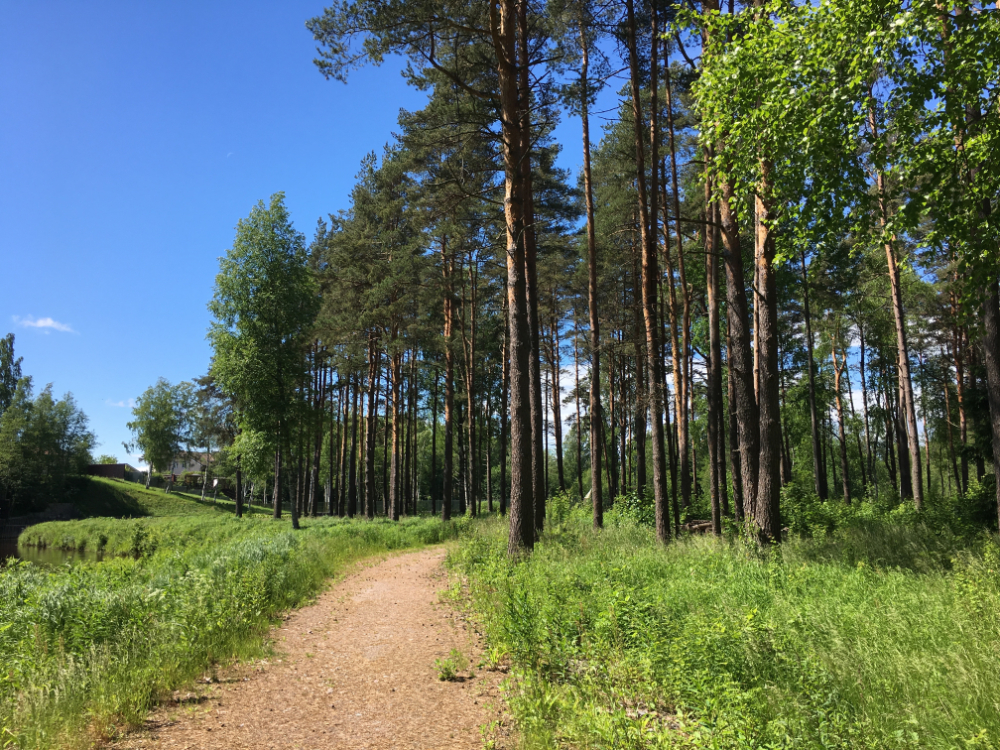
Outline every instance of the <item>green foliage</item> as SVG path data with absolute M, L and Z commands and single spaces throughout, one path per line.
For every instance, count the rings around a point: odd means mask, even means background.
M 655 526 L 655 504 L 652 495 L 648 492 L 642 495 L 634 491 L 630 491 L 624 495 L 617 497 L 612 507 L 605 516 L 606 523 L 617 526 L 630 524 L 652 528 Z
M 134 437 L 134 443 L 154 469 L 162 471 L 168 470 L 173 461 L 181 454 L 183 447 L 190 441 L 190 427 L 187 415 L 193 405 L 193 388 L 190 383 L 171 384 L 161 377 L 155 385 L 151 386 L 137 399 L 132 411 L 132 420 L 126 424 Z
M 506 559 L 505 528 L 498 522 L 483 524 L 449 559 L 468 579 L 472 604 L 492 652 L 504 653 L 512 668 L 507 695 L 526 747 L 623 748 L 926 748 L 995 747 L 1000 740 L 1000 716 L 995 707 L 1000 627 L 995 617 L 982 615 L 1000 606 L 999 548 L 993 539 L 952 544 L 949 558 L 926 556 L 918 567 L 897 567 L 894 545 L 903 542 L 928 550 L 939 546 L 931 529 L 893 524 L 845 527 L 839 537 L 795 537 L 771 551 L 708 537 L 691 537 L 664 547 L 655 544 L 652 530 L 630 524 L 594 532 L 581 520 L 571 533 L 545 536 L 529 559 L 515 565 Z
M 90 747 L 91 736 L 113 736 L 121 727 L 140 725 L 154 701 L 217 664 L 237 657 L 250 658 L 267 653 L 266 634 L 276 614 L 313 596 L 329 577 L 357 558 L 392 550 L 438 542 L 454 535 L 456 528 L 433 519 L 363 522 L 334 519 L 308 520 L 299 534 L 268 519 L 250 519 L 218 514 L 213 517 L 174 517 L 117 521 L 105 519 L 41 525 L 78 538 L 87 549 L 98 549 L 103 536 L 106 552 L 120 552 L 126 544 L 130 556 L 46 570 L 26 563 L 0 569 L 0 707 L 0 727 L 7 727 L 18 748 Z
M 0 417 L 11 404 L 19 382 L 22 376 L 22 358 L 14 358 L 14 345 L 15 337 L 11 332 L 0 340 Z
M 23 377 L 18 382 L 11 403 L 0 418 L 0 481 L 22 509 L 30 510 L 31 506 L 60 499 L 69 477 L 82 472 L 91 460 L 91 449 L 96 445 L 96 437 L 89 427 L 87 418 L 69 392 L 59 401 L 53 397 L 51 384 L 33 399 L 31 378 Z
M 284 428 L 292 408 L 294 390 L 305 378 L 304 346 L 318 307 L 318 287 L 308 266 L 304 238 L 292 225 L 282 193 L 275 193 L 267 206 L 260 200 L 248 218 L 240 220 L 233 245 L 221 262 L 209 308 L 214 318 L 209 335 L 214 354 L 212 375 L 221 392 L 233 401 L 241 426 L 274 435 Z

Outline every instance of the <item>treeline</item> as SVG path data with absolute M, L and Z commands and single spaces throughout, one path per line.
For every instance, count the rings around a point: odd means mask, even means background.
M 443 513 L 509 512 L 511 555 L 530 548 L 544 525 L 546 500 L 558 490 L 589 498 L 596 527 L 612 498 L 628 493 L 651 498 L 660 540 L 678 534 L 683 518 L 709 512 L 717 534 L 728 516 L 764 541 L 781 539 L 781 489 L 793 482 L 824 499 L 898 498 L 916 507 L 962 493 L 1000 468 L 997 254 L 999 28 L 996 13 L 971 3 L 671 4 L 499 1 L 493 5 L 356 1 L 311 20 L 323 75 L 342 82 L 354 66 L 403 54 L 410 82 L 429 94 L 426 108 L 401 114 L 395 141 L 362 163 L 349 209 L 320 222 L 311 244 L 293 228 L 279 193 L 240 223 L 233 247 L 222 261 L 213 302 L 211 382 L 233 410 L 237 480 L 271 481 L 276 516 L 288 497 L 294 525 L 302 512 L 401 516 L 421 508 Z M 553 127 L 566 111 L 580 117 L 583 167 L 578 181 L 557 167 Z M 596 95 L 623 76 L 619 108 L 593 145 L 589 125 Z
M 15 358 L 13 333 L 0 339 L 0 522 L 13 512 L 27 512 L 38 509 L 47 502 L 64 502 L 67 477 L 82 473 L 92 459 L 92 451 L 97 445 L 96 437 L 89 427 L 89 420 L 69 392 L 59 399 L 54 396 L 52 384 L 48 384 L 35 396 L 32 377 L 22 373 L 22 357 Z

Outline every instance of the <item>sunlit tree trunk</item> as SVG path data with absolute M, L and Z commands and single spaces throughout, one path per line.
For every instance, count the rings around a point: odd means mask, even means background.
M 670 539 L 670 518 L 666 487 L 667 472 L 664 439 L 662 396 L 662 379 L 659 354 L 659 323 L 656 304 L 658 269 L 655 240 L 649 215 L 646 188 L 644 137 L 638 57 L 636 50 L 636 26 L 633 0 L 627 0 L 627 34 L 636 159 L 636 177 L 639 196 L 640 230 L 642 237 L 642 296 L 647 352 L 648 383 L 652 436 L 653 480 L 657 538 L 663 543 Z
M 446 521 L 450 520 L 452 507 L 453 452 L 453 442 L 455 415 L 454 402 L 454 364 L 453 337 L 454 319 L 453 262 L 447 248 L 447 237 L 443 236 L 441 241 L 442 251 L 442 264 L 445 282 L 444 299 L 444 350 L 445 354 L 444 447 L 442 489 L 442 519 Z
M 602 471 L 601 450 L 603 439 L 601 432 L 602 422 L 602 411 L 600 387 L 601 370 L 597 280 L 597 263 L 594 206 L 589 127 L 589 96 L 588 83 L 589 51 L 584 18 L 581 16 L 579 24 L 581 45 L 581 120 L 582 124 L 584 188 L 586 210 L 589 336 L 591 375 L 589 394 L 589 433 L 591 476 L 591 497 L 593 524 L 596 529 L 603 525 Z
M 533 548 L 535 507 L 532 454 L 531 374 L 529 370 L 529 360 L 532 354 L 525 272 L 523 193 L 521 166 L 527 155 L 523 151 L 523 140 L 518 85 L 516 34 L 518 0 L 500 0 L 490 6 L 490 22 L 498 67 L 498 87 L 499 91 L 502 147 L 505 175 L 505 190 L 504 201 L 506 232 L 507 289 L 510 329 L 511 486 L 508 554 L 514 558 Z
M 675 397 L 676 440 L 680 474 L 681 500 L 685 508 L 690 504 L 691 490 L 691 477 L 689 439 L 689 417 L 688 410 L 689 388 L 686 365 L 690 347 L 689 335 L 690 329 L 690 301 L 687 285 L 683 249 L 683 238 L 681 226 L 679 188 L 675 133 L 672 100 L 672 82 L 669 66 L 664 67 L 670 157 L 671 161 L 671 178 L 679 279 L 681 289 L 682 311 L 680 325 L 678 321 L 674 275 L 670 257 L 669 243 L 665 243 L 664 249 L 669 280 L 671 327 L 671 341 Z M 681 334 L 678 342 L 678 328 Z
M 715 204 L 711 200 L 711 182 L 706 180 L 706 210 L 705 237 L 708 321 L 709 339 L 708 390 L 707 396 L 708 408 L 708 434 L 710 477 L 710 490 L 713 532 L 718 536 L 722 533 L 723 496 L 725 492 L 724 449 L 721 344 L 719 314 L 717 240 L 717 212 Z

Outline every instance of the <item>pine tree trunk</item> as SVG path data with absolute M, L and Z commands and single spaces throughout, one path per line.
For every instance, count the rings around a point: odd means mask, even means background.
M 642 237 L 642 300 L 646 337 L 649 399 L 652 433 L 653 480 L 657 538 L 664 543 L 670 539 L 670 519 L 666 488 L 666 476 L 667 472 L 663 430 L 662 383 L 659 352 L 659 326 L 656 304 L 658 269 L 654 233 L 651 228 L 646 191 L 645 156 L 643 142 L 643 123 L 638 58 L 636 50 L 636 26 L 633 0 L 626 0 L 628 25 L 627 34 L 636 158 L 636 173 L 639 196 L 640 230 Z
M 987 282 L 984 296 L 983 309 L 984 336 L 983 342 L 987 380 L 987 389 L 990 412 L 991 438 L 994 475 L 996 479 L 996 490 L 998 521 L 1000 521 L 1000 285 L 995 274 Z
M 705 228 L 707 297 L 709 340 L 708 392 L 708 432 L 710 488 L 713 533 L 721 536 L 723 507 L 722 496 L 725 491 L 723 421 L 721 342 L 719 315 L 717 241 L 717 212 L 715 204 L 711 200 L 711 183 L 706 179 L 706 221 Z
M 537 274 L 537 254 L 533 194 L 532 164 L 530 66 L 527 13 L 528 0 L 519 0 L 515 5 L 517 30 L 516 38 L 517 58 L 516 75 L 517 113 L 520 142 L 520 158 L 518 164 L 520 172 L 521 188 L 526 309 L 530 351 L 528 362 L 529 389 L 528 394 L 531 425 L 533 521 L 536 539 L 544 527 L 546 495 L 545 476 L 547 462 L 543 446 L 544 434 L 543 421 L 545 416 L 542 403 L 539 297 Z
M 501 515 L 506 515 L 508 504 L 507 464 L 507 447 L 509 431 L 508 415 L 510 356 L 509 337 L 510 325 L 508 321 L 506 295 L 503 305 L 503 313 L 502 320 L 504 324 L 502 338 L 502 386 L 501 399 L 499 456 L 500 460 L 499 473 L 500 486 L 499 509 Z
M 590 426 L 589 433 L 591 476 L 591 496 L 593 524 L 596 529 L 603 526 L 602 470 L 601 449 L 603 438 L 601 433 L 602 411 L 600 388 L 601 372 L 597 280 L 597 263 L 594 206 L 589 129 L 589 98 L 588 83 L 589 51 L 584 18 L 580 17 L 581 60 L 581 120 L 582 124 L 584 188 L 587 223 L 588 310 L 590 334 L 591 383 L 589 391 L 589 404 Z
M 896 434 L 897 457 L 900 482 L 900 493 L 902 498 L 910 499 L 914 497 L 913 492 L 911 466 L 907 450 L 908 440 L 904 414 L 905 410 L 904 395 L 897 379 L 893 409 Z
M 634 424 L 636 459 L 636 492 L 638 496 L 643 497 L 647 487 L 646 447 L 647 435 L 647 418 L 648 400 L 645 394 L 648 390 L 645 383 L 645 373 L 647 357 L 641 300 L 641 283 L 637 257 L 633 265 L 633 298 L 632 302 L 634 330 L 633 334 L 635 354 L 635 387 Z
M 909 481 L 916 510 L 921 510 L 923 506 L 922 474 L 913 389 L 909 365 L 905 315 L 902 299 L 901 283 L 895 249 L 896 238 L 893 234 L 885 243 L 892 307 L 896 333 L 898 378 L 901 397 L 902 418 L 905 423 L 910 470 Z M 880 225 L 884 231 L 889 223 L 889 208 L 886 194 L 884 174 L 879 170 L 875 176 L 878 195 Z M 869 111 L 869 124 L 874 138 L 879 136 L 873 106 Z
M 439 486 L 437 480 L 437 417 L 439 373 L 435 371 L 434 385 L 431 396 L 432 410 L 432 440 L 430 484 L 431 509 L 432 515 L 436 515 L 437 511 L 436 502 Z
M 366 518 L 370 520 L 374 519 L 376 499 L 376 479 L 375 468 L 377 425 L 380 374 L 381 368 L 381 353 L 376 336 L 373 332 L 369 338 L 369 371 L 365 463 L 365 500 L 364 511 Z
M 577 474 L 578 492 L 581 502 L 584 496 L 583 489 L 582 439 L 582 427 L 580 403 L 579 360 L 579 322 L 576 309 L 574 312 L 574 382 L 575 386 L 574 391 L 576 423 L 576 436 Z
M 884 406 L 886 439 L 884 457 L 884 462 L 887 468 L 894 493 L 898 492 L 898 486 L 896 470 L 896 456 L 894 444 L 895 420 L 891 404 L 888 380 L 883 369 L 881 375 L 884 391 L 883 395 L 885 402 Z
M 671 338 L 675 399 L 676 440 L 680 474 L 681 500 L 685 508 L 690 505 L 691 489 L 691 474 L 689 454 L 689 419 L 688 410 L 689 384 L 687 378 L 686 362 L 689 355 L 690 304 L 687 286 L 683 252 L 683 239 L 680 214 L 678 174 L 672 100 L 672 82 L 669 67 L 665 67 L 664 71 L 671 171 L 676 246 L 677 250 L 678 268 L 683 310 L 680 325 L 677 319 L 677 305 L 674 276 L 668 241 L 664 245 L 670 294 Z M 680 342 L 677 335 L 678 327 L 681 332 Z
M 311 516 L 316 517 L 318 513 L 319 479 L 322 453 L 324 401 L 326 389 L 325 374 L 325 369 L 319 366 L 319 348 L 317 344 L 314 359 L 314 379 L 316 383 L 316 392 L 313 411 L 316 422 L 315 426 L 316 430 L 314 438 L 312 468 L 310 480 L 310 494 L 309 503 Z
M 336 511 L 336 487 L 333 480 L 337 473 L 336 467 L 334 463 L 335 436 L 340 432 L 340 403 L 343 396 L 343 389 L 338 388 L 337 401 L 330 400 L 330 435 L 326 450 L 327 463 L 326 498 L 326 514 L 331 517 Z M 330 382 L 333 383 L 334 371 L 331 366 L 330 371 Z M 264 484 L 265 490 L 268 485 Z
M 776 271 L 774 266 L 775 244 L 773 223 L 775 219 L 771 203 L 771 164 L 762 160 L 760 194 L 756 198 L 760 220 L 759 243 L 761 250 L 757 264 L 760 300 L 759 333 L 759 397 L 760 453 L 754 521 L 761 541 L 781 541 L 780 490 L 781 431 L 778 372 L 778 332 Z
M 466 481 L 469 492 L 468 505 L 473 516 L 477 515 L 478 484 L 477 463 L 474 459 L 476 442 L 476 405 L 475 374 L 477 322 L 476 317 L 477 295 L 477 284 L 476 263 L 470 259 L 469 272 L 469 283 L 470 297 L 467 304 L 463 288 L 463 310 L 468 310 L 468 315 L 463 315 L 461 329 L 465 359 L 465 374 L 466 408 L 468 416 L 467 435 L 467 453 L 469 457 L 466 468 L 467 474 Z M 468 332 L 466 328 L 466 316 L 468 320 Z
M 349 450 L 350 408 L 352 385 L 352 379 L 348 375 L 343 398 L 343 415 L 340 440 L 339 479 L 339 488 L 337 501 L 338 505 L 337 515 L 343 518 L 346 514 L 348 490 L 349 460 Z
M 403 413 L 401 401 L 402 353 L 397 351 L 390 354 L 391 372 L 392 414 L 391 455 L 390 462 L 389 495 L 390 519 L 397 522 L 401 517 L 402 465 L 402 459 L 401 452 L 403 427 L 402 423 Z
M 359 405 L 359 397 L 360 385 L 357 375 L 354 375 L 355 381 L 352 391 L 352 425 L 351 444 L 349 462 L 347 512 L 348 518 L 353 518 L 357 512 L 358 487 L 357 476 Z
M 516 40 L 518 7 L 527 0 L 500 0 L 490 6 L 490 22 L 498 67 L 498 82 L 501 118 L 501 137 L 505 176 L 504 204 L 506 229 L 507 293 L 508 298 L 511 357 L 511 491 L 508 554 L 516 558 L 534 547 L 534 496 L 532 450 L 531 375 L 528 364 L 532 354 L 525 272 L 525 261 L 522 164 L 525 160 L 521 105 L 519 101 Z
M 733 477 L 733 496 L 734 518 L 739 525 L 743 522 L 745 515 L 742 475 L 741 476 L 742 463 L 740 454 L 738 425 L 735 392 L 735 379 L 733 369 L 727 360 L 727 388 L 730 470 Z M 733 350 L 731 338 L 729 334 L 729 326 L 727 320 L 726 349 L 730 357 Z
M 487 404 L 486 420 L 484 425 L 486 444 L 485 458 L 486 464 L 486 486 L 487 508 L 489 514 L 492 515 L 494 511 L 493 474 L 492 454 L 493 418 L 492 397 L 489 397 Z
M 742 486 L 741 492 L 744 517 L 750 518 L 757 493 L 757 481 L 760 433 L 753 370 L 753 355 L 750 344 L 749 313 L 738 224 L 734 210 L 735 198 L 731 184 L 723 179 L 721 186 L 722 198 L 719 205 L 727 288 L 727 315 L 730 341 L 728 362 L 733 383 L 732 406 L 735 412 L 740 461 L 739 474 Z M 724 153 L 724 145 L 719 149 Z
M 281 505 L 282 498 L 280 490 L 281 486 L 281 452 L 282 438 L 280 428 L 277 437 L 277 447 L 275 451 L 274 468 L 274 484 L 272 501 L 273 507 L 273 519 L 280 519 L 282 510 Z
M 559 322 L 556 307 L 556 293 L 553 288 L 552 293 L 553 308 L 552 313 L 553 317 L 550 328 L 552 340 L 552 350 L 553 354 L 551 371 L 552 383 L 552 400 L 553 428 L 556 451 L 557 467 L 557 476 L 560 491 L 565 491 L 566 487 L 564 469 L 563 441 L 561 407 L 561 388 L 560 379 L 561 361 L 559 349 L 559 334 L 558 330 Z
M 402 493 L 402 505 L 400 510 L 401 516 L 409 515 L 411 511 L 412 494 L 410 464 L 411 458 L 412 429 L 411 406 L 413 355 L 412 350 L 409 354 L 410 370 L 410 375 L 404 378 L 406 388 L 403 406 L 402 471 L 401 477 Z
M 447 522 L 451 517 L 453 466 L 453 441 L 455 416 L 454 409 L 454 354 L 452 341 L 454 322 L 453 262 L 447 251 L 447 236 L 442 238 L 442 263 L 445 282 L 444 311 L 445 382 L 445 425 L 442 488 L 442 519 Z

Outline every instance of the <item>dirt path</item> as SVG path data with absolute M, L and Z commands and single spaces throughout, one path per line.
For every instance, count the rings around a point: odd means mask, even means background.
M 277 654 L 273 660 L 234 670 L 222 682 L 206 688 L 204 695 L 159 707 L 143 732 L 117 747 L 207 750 L 219 749 L 316 750 L 328 748 L 376 749 L 391 748 L 483 748 L 480 727 L 499 717 L 495 674 L 475 669 L 480 653 L 475 635 L 437 595 L 446 583 L 441 565 L 446 552 L 439 548 L 398 555 L 360 568 L 320 596 L 316 602 L 292 613 L 274 635 Z M 466 669 L 463 681 L 441 682 L 434 661 L 448 656 L 454 648 L 470 659 L 475 678 Z

